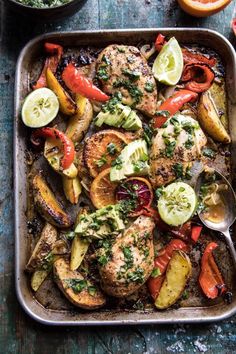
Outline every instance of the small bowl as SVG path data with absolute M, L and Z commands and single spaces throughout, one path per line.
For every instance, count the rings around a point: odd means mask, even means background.
M 46 20 L 50 20 L 50 21 L 62 18 L 68 16 L 69 16 L 77 12 L 84 4 L 87 0 L 72 0 L 65 4 L 59 6 L 46 8 L 40 8 L 28 6 L 16 1 L 17 0 L 4 0 L 8 7 L 12 10 L 23 15 L 30 17 L 34 20 L 39 21 Z

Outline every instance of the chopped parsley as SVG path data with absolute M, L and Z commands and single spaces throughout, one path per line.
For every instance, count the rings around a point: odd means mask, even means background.
M 104 54 L 102 58 L 102 60 L 105 64 L 110 65 L 111 63 L 111 61 L 107 58 L 108 57 Z
M 136 104 L 139 103 L 143 95 L 142 91 L 138 88 L 138 86 L 132 83 L 128 80 L 123 79 L 119 79 L 113 83 L 113 87 L 116 88 L 118 88 L 123 87 L 127 89 L 130 95 L 134 100 L 135 105 Z
M 109 143 L 107 146 L 107 150 L 110 155 L 115 155 L 117 152 L 117 148 L 115 144 L 113 143 Z
M 65 279 L 64 281 L 66 282 L 67 286 L 71 288 L 73 291 L 73 292 L 77 294 L 78 293 L 82 292 L 83 290 L 87 290 L 89 294 L 93 296 L 95 295 L 97 290 L 96 289 L 94 286 L 90 286 L 87 280 L 83 279 Z
M 146 142 L 149 148 L 151 145 L 152 139 L 154 131 L 153 130 L 148 124 L 144 123 L 143 124 L 144 133 L 143 131 L 143 137 Z
M 192 134 L 191 136 L 189 133 L 188 138 L 184 144 L 184 145 L 186 148 L 187 149 L 191 149 L 191 148 L 194 144 L 194 140 Z
M 127 275 L 127 280 L 128 284 L 129 282 L 133 282 L 141 284 L 144 282 L 144 270 L 142 268 L 138 267 L 136 267 L 136 269 L 132 272 L 128 272 Z
M 154 83 L 150 81 L 147 81 L 145 84 L 144 88 L 146 92 L 151 93 L 154 91 Z
M 161 272 L 159 268 L 157 267 L 158 268 L 154 268 L 151 274 L 152 277 L 155 278 L 161 275 Z
M 211 148 L 206 147 L 202 150 L 202 154 L 207 157 L 213 159 L 215 158 L 216 152 L 211 149 Z
M 133 70 L 133 71 L 126 68 L 122 70 L 122 73 L 126 76 L 132 81 L 137 81 L 140 77 L 140 75 L 141 73 L 137 71 Z
M 111 166 L 116 168 L 118 170 L 122 169 L 123 162 L 121 158 L 121 157 L 118 156 L 115 160 L 112 161 Z
M 115 113 L 117 104 L 121 102 L 122 100 L 122 94 L 120 92 L 116 92 L 112 98 L 105 104 L 102 107 L 102 111 L 105 112 Z
M 51 269 L 54 261 L 54 256 L 52 252 L 49 252 L 45 257 L 42 262 L 41 270 L 42 268 L 42 270 L 46 270 L 47 271 Z
M 124 255 L 124 259 L 125 265 L 122 267 L 124 267 L 126 271 L 127 270 L 131 268 L 132 268 L 132 267 L 134 263 L 134 258 L 132 253 L 131 248 L 130 246 L 123 246 L 122 249 Z
M 96 161 L 96 165 L 99 167 L 101 167 L 105 164 L 107 163 L 107 158 L 105 154 L 103 154 L 100 159 Z
M 176 146 L 176 142 L 175 140 L 171 141 L 169 139 L 165 138 L 164 140 L 166 147 L 164 152 L 165 156 L 169 158 L 173 157 L 173 154 Z
M 159 199 L 162 195 L 164 191 L 164 187 L 163 186 L 158 188 L 157 188 L 155 192 L 156 198 Z
M 118 52 L 123 53 L 125 53 L 125 48 L 119 47 L 117 47 Z
M 109 77 L 109 75 L 108 75 L 106 66 L 101 66 L 97 71 L 96 77 L 101 80 L 106 81 L 108 81 Z
M 180 178 L 183 177 L 183 165 L 181 163 L 177 163 L 173 165 L 172 168 L 175 174 L 176 178 Z
M 162 116 L 166 118 L 169 118 L 170 116 L 170 112 L 167 110 L 159 110 L 155 112 L 155 115 L 158 116 Z

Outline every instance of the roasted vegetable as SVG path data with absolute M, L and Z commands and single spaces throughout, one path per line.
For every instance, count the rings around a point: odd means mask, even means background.
M 151 295 L 154 300 L 156 299 L 159 293 L 162 284 L 165 278 L 165 272 L 167 268 L 173 254 L 176 250 L 180 250 L 187 251 L 187 246 L 183 241 L 176 239 L 172 239 L 169 244 L 163 248 L 159 251 L 157 256 L 154 261 L 154 268 L 151 276 L 148 280 L 147 284 Z
M 194 101 L 197 98 L 198 94 L 189 90 L 179 90 L 179 91 L 175 93 L 172 97 L 169 98 L 160 105 L 154 118 L 154 128 L 160 128 L 168 119 L 170 117 L 177 113 L 185 103 Z
M 60 165 L 61 165 L 61 160 L 63 157 L 62 148 L 60 140 L 53 138 L 49 138 L 45 140 L 44 151 L 44 156 L 47 160 L 50 165 L 55 171 L 63 176 L 70 178 L 75 178 L 77 175 L 78 171 L 74 163 L 70 163 L 72 164 L 66 169 L 62 169 Z
M 180 251 L 175 251 L 168 265 L 165 278 L 162 285 L 159 293 L 155 301 L 155 306 L 159 309 L 165 309 L 169 307 L 175 303 L 180 297 L 182 293 L 191 274 L 192 266 L 189 258 L 184 252 Z
M 225 128 L 221 122 L 219 115 L 214 102 L 211 95 L 209 91 L 205 91 L 201 96 L 198 106 L 198 119 L 202 127 L 209 135 L 211 137 L 215 140 L 226 144 L 231 142 L 231 139 Z
M 110 97 L 104 93 L 96 86 L 92 83 L 92 81 L 85 76 L 82 71 L 77 68 L 71 63 L 64 69 L 64 70 L 62 74 L 62 78 L 66 85 L 72 92 L 81 94 L 82 95 L 90 99 L 103 102 L 107 101 Z
M 60 228 L 66 228 L 72 225 L 72 221 L 70 217 L 61 207 L 59 203 L 55 197 L 52 191 L 47 184 L 43 177 L 38 173 L 33 179 L 32 184 L 33 194 L 35 206 L 39 211 L 41 216 L 50 223 Z
M 51 269 L 49 270 L 37 270 L 32 274 L 31 281 L 31 288 L 36 292 L 42 284 L 46 278 L 49 274 L 51 270 Z
M 218 244 L 214 242 L 210 242 L 206 247 L 201 260 L 201 272 L 199 278 L 199 283 L 204 294 L 209 298 L 214 299 L 225 292 L 227 289 L 222 276 L 218 267 L 215 262 L 213 255 L 213 250 L 218 247 Z
M 110 168 L 108 168 L 99 173 L 95 179 L 93 181 L 91 185 L 90 192 L 90 197 L 92 201 L 94 206 L 98 209 L 102 208 L 108 205 L 111 205 L 116 204 L 116 189 L 118 185 L 116 182 L 111 182 L 110 177 Z
M 54 139 L 58 139 L 60 141 L 61 145 L 61 150 L 63 154 L 63 155 L 60 162 L 60 167 L 64 170 L 69 168 L 73 162 L 74 161 L 75 153 L 74 145 L 72 141 L 61 131 L 57 129 L 48 127 L 43 127 L 45 128 L 38 129 L 34 131 L 33 132 L 31 136 L 31 141 L 35 146 L 39 146 L 41 143 L 43 138 L 44 139 L 50 138 Z
M 73 178 L 69 178 L 65 176 L 62 177 L 63 181 L 63 189 L 66 197 L 68 201 L 73 204 L 77 204 L 79 199 L 79 197 L 82 191 L 82 189 L 79 178 L 77 177 Z
M 49 55 L 46 59 L 41 73 L 37 81 L 33 86 L 33 89 L 36 89 L 47 86 L 46 73 L 47 68 L 51 68 L 49 69 L 54 73 L 55 73 L 63 52 L 63 47 L 59 45 L 47 42 L 45 43 L 44 44 L 44 48 L 45 52 Z
M 32 272 L 37 269 L 40 269 L 43 265 L 44 262 L 45 264 L 45 259 L 53 249 L 54 246 L 57 240 L 57 231 L 55 227 L 48 223 L 46 223 L 43 229 L 39 239 L 28 262 L 26 266 L 26 270 L 30 272 Z
M 90 243 L 86 239 L 82 238 L 78 235 L 76 235 L 73 240 L 71 249 L 70 268 L 71 270 L 75 270 L 79 267 L 82 262 L 87 251 Z M 81 208 L 78 214 L 76 219 L 75 226 L 77 226 L 79 222 L 81 216 L 84 215 L 88 214 L 88 208 L 83 207 L 85 208 Z
M 76 114 L 72 117 L 70 118 L 65 134 L 75 143 L 77 143 L 81 141 L 84 137 L 86 133 L 93 118 L 93 109 L 91 104 L 89 100 L 81 95 L 77 95 L 76 102 L 77 106 L 77 110 Z
M 47 68 L 46 72 L 47 86 L 55 93 L 58 98 L 60 106 L 60 110 L 63 114 L 67 115 L 71 115 L 75 114 L 76 110 L 76 105 L 72 98 L 69 95 L 63 88 L 58 81 L 53 73 L 50 68 Z
M 70 270 L 68 262 L 65 259 L 61 258 L 54 263 L 53 269 L 54 269 L 55 280 L 58 286 L 63 293 L 70 302 L 79 307 L 84 309 L 91 310 L 104 306 L 106 300 L 102 292 L 89 281 L 84 279 L 84 278 L 79 272 Z
M 181 79 L 185 84 L 186 89 L 199 93 L 203 92 L 209 89 L 212 84 L 213 81 L 215 76 L 214 72 L 207 64 L 195 63 L 188 63 L 190 64 L 186 64 Z

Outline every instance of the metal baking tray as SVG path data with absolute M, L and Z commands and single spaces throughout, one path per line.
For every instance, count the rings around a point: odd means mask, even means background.
M 163 312 L 157 311 L 129 311 L 121 310 L 117 311 L 103 310 L 87 312 L 79 310 L 69 311 L 48 310 L 35 299 L 28 284 L 28 276 L 23 272 L 28 255 L 27 221 L 26 217 L 27 199 L 27 169 L 25 156 L 26 152 L 26 129 L 20 119 L 20 109 L 24 98 L 29 91 L 30 73 L 33 64 L 42 51 L 42 46 L 45 41 L 51 41 L 68 47 L 89 46 L 103 47 L 114 42 L 134 45 L 142 41 L 153 42 L 157 33 L 160 32 L 168 36 L 174 36 L 182 43 L 203 45 L 216 51 L 222 57 L 226 70 L 226 84 L 228 95 L 228 106 L 230 133 L 232 138 L 232 158 L 233 170 L 236 167 L 236 56 L 233 47 L 222 35 L 212 30 L 195 28 L 155 28 L 151 29 L 109 30 L 49 33 L 35 38 L 28 43 L 22 50 L 17 63 L 15 83 L 15 109 L 14 132 L 14 176 L 15 208 L 15 274 L 16 288 L 18 299 L 25 311 L 34 319 L 44 324 L 53 325 L 97 325 L 138 324 L 207 322 L 226 319 L 236 313 L 236 289 L 233 289 L 233 301 L 228 305 L 221 300 L 217 303 L 210 306 L 182 307 L 177 309 L 173 308 Z

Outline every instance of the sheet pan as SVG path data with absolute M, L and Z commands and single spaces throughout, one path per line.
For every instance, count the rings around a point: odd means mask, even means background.
M 15 278 L 17 297 L 25 311 L 34 319 L 44 324 L 51 325 L 106 325 L 129 324 L 182 323 L 205 322 L 222 320 L 236 313 L 236 289 L 234 289 L 232 303 L 228 305 L 222 302 L 209 307 L 188 307 L 168 310 L 163 312 L 153 311 L 114 311 L 102 310 L 90 312 L 49 310 L 43 307 L 33 296 L 28 283 L 28 276 L 24 273 L 24 269 L 27 257 L 28 247 L 26 210 L 27 206 L 27 193 L 26 141 L 25 137 L 26 129 L 23 125 L 20 118 L 20 109 L 24 98 L 29 90 L 29 73 L 36 58 L 42 51 L 42 46 L 45 41 L 55 42 L 64 46 L 94 45 L 103 47 L 114 42 L 118 43 L 135 44 L 141 41 L 150 42 L 154 41 L 156 34 L 160 32 L 169 36 L 174 36 L 182 43 L 190 44 L 195 43 L 212 48 L 220 55 L 226 68 L 226 83 L 228 95 L 229 127 L 232 140 L 232 160 L 233 168 L 236 168 L 236 89 L 236 56 L 233 47 L 223 36 L 216 32 L 207 29 L 191 28 L 155 28 L 149 29 L 113 30 L 64 32 L 50 33 L 35 38 L 26 45 L 21 52 L 17 63 L 15 83 L 14 146 L 14 182 L 15 204 Z

